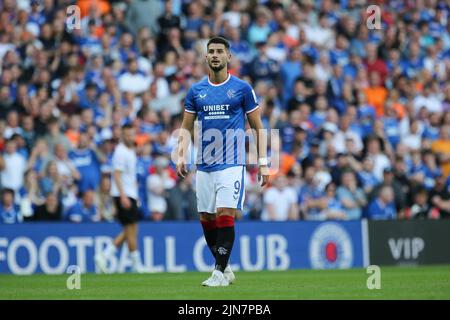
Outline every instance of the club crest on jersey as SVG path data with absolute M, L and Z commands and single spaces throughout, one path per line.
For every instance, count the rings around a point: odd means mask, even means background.
M 235 97 L 235 93 L 237 93 L 232 89 L 231 89 L 227 91 L 227 95 L 230 99 L 231 98 Z
M 202 94 L 199 94 L 199 98 L 201 99 L 205 99 L 207 95 L 206 93 Z

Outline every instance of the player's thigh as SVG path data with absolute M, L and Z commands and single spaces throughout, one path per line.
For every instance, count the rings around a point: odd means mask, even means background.
M 212 213 L 204 212 L 199 212 L 199 217 L 200 221 L 212 221 L 216 219 L 216 214 Z
M 216 200 L 214 188 L 214 181 L 212 173 L 200 171 L 198 170 L 196 174 L 196 191 L 197 205 L 197 209 L 199 213 L 204 213 L 215 214 L 215 200 Z
M 217 194 L 216 197 L 216 208 L 228 208 L 233 209 L 242 210 L 243 205 L 245 196 L 245 166 L 234 166 L 236 167 L 231 167 L 218 172 L 218 176 L 216 178 L 216 190 Z

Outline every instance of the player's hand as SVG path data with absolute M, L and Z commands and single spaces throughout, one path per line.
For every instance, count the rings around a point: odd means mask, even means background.
M 268 182 L 269 178 L 269 168 L 266 166 L 259 166 L 258 173 L 258 180 L 260 183 L 261 187 L 265 186 Z
M 176 167 L 177 173 L 178 176 L 184 179 L 186 176 L 188 172 L 187 173 L 186 166 L 184 160 L 179 160 Z
M 121 204 L 123 208 L 127 209 L 131 208 L 131 203 L 128 197 L 124 196 L 121 196 L 120 199 Z

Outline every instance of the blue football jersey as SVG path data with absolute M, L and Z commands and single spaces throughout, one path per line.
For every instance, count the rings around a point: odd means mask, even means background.
M 215 171 L 238 165 L 245 165 L 245 115 L 257 109 L 258 103 L 256 95 L 254 91 L 248 83 L 230 74 L 225 82 L 216 85 L 210 82 L 208 77 L 206 77 L 192 86 L 188 92 L 185 101 L 185 111 L 191 113 L 196 114 L 199 125 L 199 148 L 196 162 L 198 170 L 205 171 Z

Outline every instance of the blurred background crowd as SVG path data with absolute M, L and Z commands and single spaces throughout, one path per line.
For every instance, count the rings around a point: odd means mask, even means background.
M 64 0 L 0 0 L 0 224 L 45 220 L 81 222 L 90 221 L 113 221 L 115 212 L 109 192 L 111 184 L 111 155 L 120 137 L 120 126 L 131 122 L 137 130 L 138 176 L 142 219 L 151 221 L 196 219 L 195 174 L 191 173 L 185 180 L 177 180 L 170 154 L 177 143 L 172 134 L 181 124 L 184 96 L 192 84 L 206 75 L 206 42 L 212 35 L 223 35 L 230 40 L 232 57 L 229 72 L 246 80 L 254 87 L 259 100 L 265 128 L 279 129 L 281 141 L 281 166 L 268 187 L 261 189 L 257 182 L 257 167 L 248 166 L 245 207 L 241 219 L 281 220 L 370 219 L 437 219 L 450 217 L 450 85 L 447 78 L 450 71 L 450 23 L 448 2 L 437 0 L 393 0 L 389 1 L 333 0 L 241 0 L 237 1 L 177 0 L 68 1 Z M 380 30 L 367 23 L 367 6 L 377 4 L 381 14 Z M 80 28 L 73 28 L 75 19 L 67 19 L 66 7 L 76 4 L 81 10 Z

